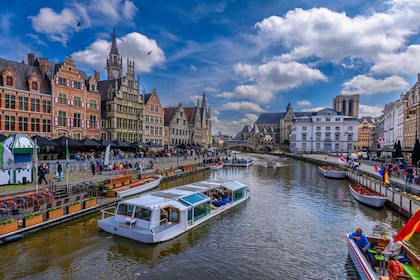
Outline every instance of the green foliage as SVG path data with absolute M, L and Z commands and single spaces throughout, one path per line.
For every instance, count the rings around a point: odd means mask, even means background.
M 83 200 L 85 201 L 85 202 L 94 200 L 97 198 L 93 197 L 89 197 Z
M 72 201 L 74 202 L 70 202 L 69 205 L 70 206 L 72 206 L 80 204 L 80 201 Z
M 43 212 L 37 211 L 39 212 L 35 212 L 26 214 L 24 218 L 26 219 L 30 219 L 43 214 L 41 213 Z
M 15 222 L 15 219 L 13 218 L 9 218 L 11 219 L 5 219 L 7 220 L 0 221 L 0 225 L 4 225 L 9 224 Z
M 58 206 L 50 208 L 46 211 L 49 212 L 60 209 L 63 207 L 61 206 Z

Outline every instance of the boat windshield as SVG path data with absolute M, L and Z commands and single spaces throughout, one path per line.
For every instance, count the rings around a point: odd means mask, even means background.
M 118 205 L 117 214 L 120 215 L 129 216 L 131 217 L 133 212 L 134 206 L 132 205 L 130 205 L 122 203 Z
M 138 206 L 135 209 L 135 218 L 147 221 L 150 221 L 151 214 L 151 210 L 149 209 Z

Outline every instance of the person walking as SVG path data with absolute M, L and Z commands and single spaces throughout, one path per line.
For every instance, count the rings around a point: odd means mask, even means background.
M 60 182 L 62 180 L 63 170 L 62 164 L 58 161 L 57 162 L 57 180 L 58 178 L 57 182 Z
M 45 163 L 41 163 L 38 168 L 38 184 L 42 184 L 42 181 L 45 181 L 46 184 L 48 184 L 48 182 L 45 176 L 47 172 L 47 167 Z
M 94 162 L 92 160 L 91 165 L 91 167 L 92 175 L 95 176 L 96 167 Z

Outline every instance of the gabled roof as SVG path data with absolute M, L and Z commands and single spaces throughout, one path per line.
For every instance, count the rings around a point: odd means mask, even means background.
M 167 107 L 169 108 L 164 108 L 164 113 L 165 111 L 164 118 L 164 125 L 168 125 L 171 121 L 178 110 L 178 107 Z
M 114 79 L 105 80 L 101 81 L 98 81 L 97 86 L 99 93 L 100 91 L 101 97 L 101 101 L 113 100 L 112 99 L 114 98 L 109 99 L 108 96 L 108 88 L 110 87 L 114 88 L 117 87 L 117 92 L 120 88 L 122 83 L 121 76 L 120 78 Z
M 48 72 L 43 76 L 39 68 L 40 67 L 28 65 L 24 63 L 20 63 L 5 59 L 0 58 L 0 72 L 6 69 L 7 65 L 10 65 L 12 69 L 16 75 L 16 89 L 25 90 L 29 90 L 28 78 L 34 70 L 41 82 L 40 89 L 40 93 L 51 94 L 51 85 L 49 77 L 48 79 L 49 74 Z M 0 85 L 3 86 L 3 82 L 0 78 Z M 49 63 L 49 67 L 53 65 L 52 63 Z

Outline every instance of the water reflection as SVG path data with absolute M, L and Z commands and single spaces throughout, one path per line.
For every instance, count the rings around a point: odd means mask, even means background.
M 407 220 L 387 207 L 379 210 L 366 207 L 354 200 L 349 192 L 348 181 L 327 179 L 319 174 L 315 165 L 289 159 L 276 168 L 265 168 L 270 155 L 255 156 L 255 165 L 248 168 L 238 168 L 226 167 L 221 170 L 196 174 L 163 184 L 162 189 L 210 178 L 225 178 L 248 182 L 251 187 L 251 197 L 249 201 L 230 210 L 169 242 L 153 245 L 143 244 L 99 231 L 95 222 L 101 217 L 98 213 L 24 237 L 21 241 L 1 246 L 0 275 L 5 279 L 197 279 L 356 279 L 354 269 L 348 259 L 344 235 L 360 226 L 368 234 L 372 232 L 372 228 L 380 222 L 390 235 L 401 228 Z M 410 247 L 420 253 L 420 235 L 416 234 L 410 241 Z

